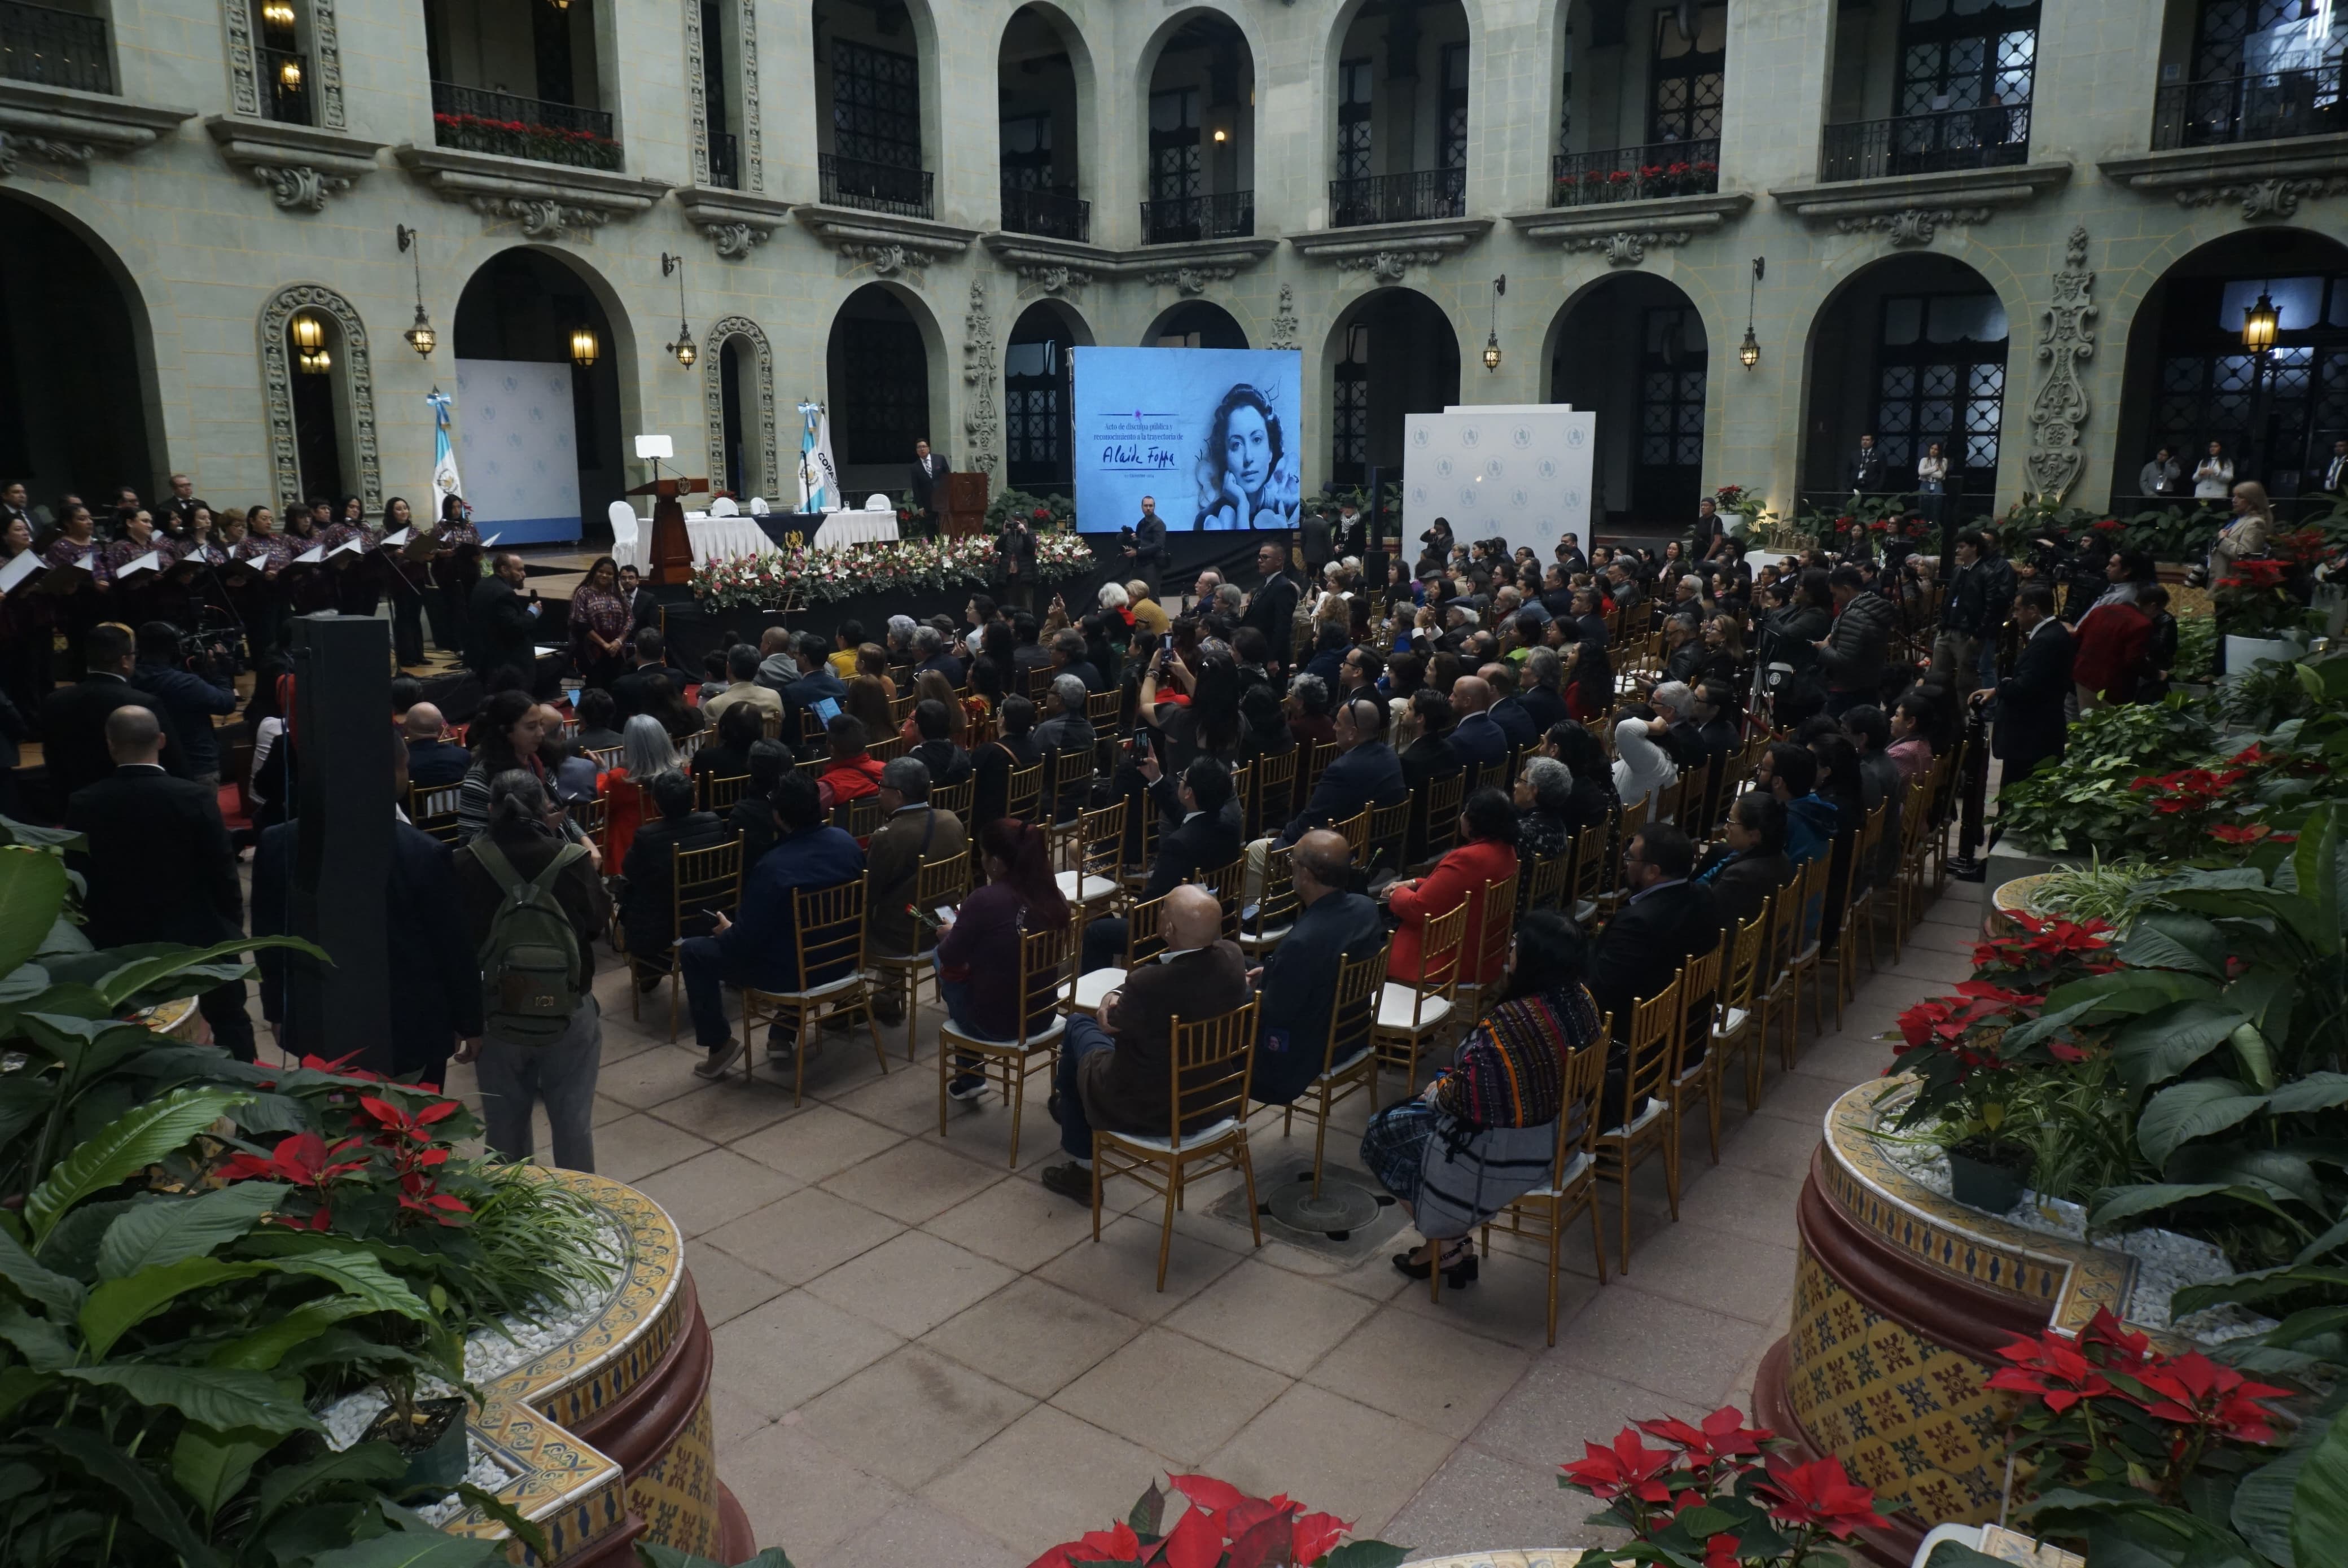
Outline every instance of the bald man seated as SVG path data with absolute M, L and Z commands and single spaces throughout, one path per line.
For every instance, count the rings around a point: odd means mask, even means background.
M 1221 906 L 1210 889 L 1185 883 L 1167 894 L 1159 922 L 1166 950 L 1128 974 L 1120 987 L 1108 993 L 1099 1008 L 1099 1022 L 1079 1014 L 1068 1020 L 1050 1102 L 1068 1162 L 1045 1168 L 1040 1180 L 1052 1191 L 1090 1205 L 1093 1129 L 1166 1137 L 1173 1109 L 1169 1101 L 1172 1023 L 1177 1015 L 1196 1023 L 1242 1007 L 1249 996 L 1245 962 L 1237 945 L 1220 936 Z
M 402 719 L 402 730 L 409 752 L 409 782 L 415 787 L 439 787 L 459 783 L 469 767 L 470 754 L 463 748 L 447 742 L 445 718 L 436 705 L 419 701 L 411 706 Z
M 1454 751 L 1470 768 L 1481 768 L 1506 763 L 1512 748 L 1508 736 L 1490 712 L 1496 695 L 1490 684 L 1479 676 L 1463 676 L 1455 682 L 1449 698 L 1459 717 L 1449 738 Z

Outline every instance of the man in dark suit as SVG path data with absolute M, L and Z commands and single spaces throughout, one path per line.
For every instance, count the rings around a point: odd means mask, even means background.
M 1163 961 L 1142 965 L 1102 1002 L 1098 1022 L 1080 1015 L 1068 1019 L 1050 1104 L 1068 1162 L 1045 1168 L 1040 1178 L 1048 1189 L 1083 1203 L 1091 1202 L 1092 1128 L 1165 1137 L 1174 1109 L 1169 1099 L 1171 1020 L 1176 1014 L 1198 1022 L 1217 1017 L 1246 1005 L 1245 962 L 1235 944 L 1220 938 L 1222 908 L 1211 890 L 1185 883 L 1168 893 L 1160 919 Z
M 1316 584 L 1321 582 L 1323 568 L 1334 558 L 1332 521 L 1326 513 L 1319 511 L 1307 511 L 1300 517 L 1299 528 L 1302 537 L 1302 561 L 1309 583 Z
M 1161 761 L 1154 750 L 1138 767 L 1147 784 L 1149 807 L 1179 817 L 1179 824 L 1160 834 L 1159 851 L 1137 901 L 1148 903 L 1209 872 L 1230 864 L 1241 854 L 1241 830 L 1226 819 L 1224 809 L 1234 790 L 1229 774 L 1214 758 L 1202 752 L 1185 770 L 1179 782 L 1163 776 Z M 1088 923 L 1083 936 L 1083 972 L 1115 966 L 1125 949 L 1128 925 L 1123 917 L 1105 916 Z
M 386 965 L 391 977 L 389 1016 L 394 1076 L 438 1086 L 443 1082 L 448 1059 L 460 1039 L 478 1046 L 484 1026 L 480 969 L 464 922 L 450 846 L 396 818 L 387 824 L 391 837 L 385 931 Z M 270 948 L 257 953 L 264 1017 L 273 1026 L 280 1050 L 291 1055 L 341 1056 L 331 1037 L 311 1037 L 299 1026 L 305 1012 L 292 1002 L 295 988 L 315 985 L 320 967 L 305 955 Z M 290 933 L 293 877 L 302 823 L 296 820 L 263 830 L 255 850 L 252 876 L 252 930 L 255 937 Z M 405 799 L 408 785 L 406 745 L 395 738 L 393 751 L 395 799 Z
M 1334 721 L 1333 737 L 1340 753 L 1324 769 L 1302 810 L 1283 828 L 1277 843 L 1292 846 L 1312 829 L 1335 825 L 1357 816 L 1366 806 L 1393 806 L 1405 799 L 1407 789 L 1399 758 L 1385 738 L 1387 706 L 1383 699 L 1355 696 L 1340 701 Z M 1251 862 L 1251 874 L 1261 875 Z
M 623 729 L 627 719 L 641 713 L 654 712 L 656 701 L 664 711 L 668 707 L 661 694 L 654 689 L 655 683 L 676 687 L 675 674 L 665 665 L 665 640 L 659 629 L 646 625 L 636 632 L 629 647 L 630 669 L 612 682 L 610 689 L 615 706 L 617 725 Z
M 1505 764 L 1512 749 L 1508 735 L 1489 711 L 1495 698 L 1491 685 L 1480 676 L 1463 676 L 1454 682 L 1451 702 L 1459 717 L 1450 738 L 1452 749 L 1469 769 L 1481 769 Z
M 68 855 L 68 864 L 85 878 L 83 903 L 90 941 L 101 949 L 159 942 L 204 947 L 242 936 L 244 913 L 235 852 L 220 815 L 216 789 L 167 774 L 160 764 L 161 729 L 156 714 L 143 706 L 125 705 L 107 715 L 103 733 L 115 767 L 111 775 L 76 790 L 66 804 L 64 826 L 85 836 L 86 847 Z M 254 1059 L 254 1039 L 241 978 L 202 992 L 199 1005 L 218 1045 L 243 1062 Z
M 2073 634 L 2054 614 L 2053 590 L 2044 582 L 2024 583 L 2015 593 L 2012 619 L 2024 635 L 2014 672 L 2000 682 L 1994 692 L 1999 706 L 1992 735 L 1992 752 L 2004 762 L 2003 779 L 2007 783 L 2028 776 L 2044 763 L 2063 757 L 2065 736 L 2065 699 L 2071 692 L 2075 642 Z M 1986 688 L 1971 695 L 1976 707 L 1993 695 Z
M 409 783 L 413 786 L 439 787 L 459 783 L 470 766 L 471 755 L 465 748 L 450 744 L 445 738 L 445 720 L 437 705 L 418 702 L 411 706 L 402 720 L 402 731 L 408 751 Z
M 1299 908 L 1291 930 L 1254 977 L 1262 1004 L 1252 1094 L 1259 1102 L 1292 1103 L 1323 1071 L 1341 958 L 1359 960 L 1377 951 L 1387 941 L 1384 920 L 1374 900 L 1347 889 L 1351 872 L 1350 850 L 1343 835 L 1329 829 L 1307 833 L 1295 846 L 1291 863 Z
M 1145 495 L 1140 501 L 1141 514 L 1131 529 L 1132 539 L 1124 546 L 1123 556 L 1128 563 L 1128 569 L 1148 586 L 1150 598 L 1158 598 L 1161 574 L 1167 560 L 1167 525 L 1156 510 L 1154 497 Z
M 1287 570 L 1288 557 L 1286 545 L 1269 540 L 1258 548 L 1257 565 L 1265 581 L 1249 598 L 1241 624 L 1255 628 L 1264 634 L 1274 669 L 1286 668 L 1294 641 L 1293 621 L 1301 590 Z
M 135 666 L 131 634 L 111 623 L 91 625 L 83 640 L 88 670 L 81 682 L 51 692 L 43 701 L 38 717 L 47 772 L 54 798 L 60 811 L 74 792 L 111 774 L 114 765 L 106 735 L 107 718 L 118 708 L 137 704 L 156 716 L 163 735 L 162 766 L 167 772 L 184 779 L 190 772 L 169 705 L 129 681 Z
M 1877 445 L 1875 437 L 1871 433 L 1861 436 L 1857 452 L 1853 455 L 1850 470 L 1853 493 L 1875 492 L 1882 488 L 1888 470 L 1887 461 Z
M 909 474 L 909 484 L 914 510 L 921 514 L 927 533 L 934 535 L 939 528 L 939 508 L 943 500 L 942 489 L 951 468 L 944 455 L 933 453 L 927 440 L 916 440 L 915 457 Z
M 2333 442 L 2332 453 L 2325 467 L 2322 489 L 2325 493 L 2348 500 L 2348 438 L 2341 438 Z
M 469 645 L 465 663 L 484 680 L 495 670 L 508 665 L 518 671 L 535 688 L 535 638 L 541 611 L 536 591 L 521 593 L 527 575 L 520 555 L 501 551 L 494 556 L 492 574 L 481 579 L 472 592 L 468 616 Z
M 1712 890 L 1691 881 L 1696 850 L 1687 835 L 1670 824 L 1649 824 L 1622 850 L 1622 880 L 1632 891 L 1629 901 L 1609 922 L 1590 952 L 1588 986 L 1601 1010 L 1612 1013 L 1614 1048 L 1610 1055 L 1602 1126 L 1622 1126 L 1628 1045 L 1636 1005 L 1663 991 L 1688 960 L 1718 945 L 1721 922 Z M 1709 996 L 1685 998 L 1691 1025 L 1683 1065 L 1700 1061 L 1709 1039 Z

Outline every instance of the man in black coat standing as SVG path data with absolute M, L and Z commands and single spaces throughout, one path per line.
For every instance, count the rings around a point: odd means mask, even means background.
M 104 720 L 105 739 L 115 766 L 110 776 L 77 789 L 66 803 L 65 827 L 85 836 L 86 847 L 67 854 L 68 864 L 85 878 L 84 907 L 90 941 L 99 948 L 160 943 L 206 947 L 243 935 L 243 906 L 236 855 L 220 814 L 216 789 L 166 774 L 159 758 L 164 742 L 157 714 L 135 703 L 117 707 Z M 242 1062 L 254 1060 L 254 1037 L 241 978 L 202 992 L 198 1004 L 217 1044 Z
M 1881 490 L 1888 472 L 1888 465 L 1872 434 L 1865 434 L 1860 437 L 1859 446 L 1851 461 L 1851 481 L 1854 494 Z
M 1122 552 L 1132 574 L 1147 583 L 1153 601 L 1159 596 L 1161 575 L 1167 558 L 1167 525 L 1156 510 L 1154 497 L 1145 495 L 1140 500 L 1141 515 L 1131 529 L 1131 539 Z
M 942 489 L 951 467 L 943 454 L 934 453 L 926 440 L 916 440 L 914 460 L 909 472 L 909 484 L 914 510 L 921 515 L 926 533 L 933 535 L 940 530 L 939 507 L 943 499 Z
M 1995 687 L 1998 708 L 1992 737 L 1992 753 L 2004 762 L 2003 780 L 2009 783 L 2028 776 L 2044 762 L 2063 757 L 2065 736 L 2065 699 L 2072 692 L 2072 667 L 2076 645 L 2072 632 L 2054 614 L 2053 590 L 2045 583 L 2034 581 L 2021 584 L 2015 594 L 2012 619 L 2024 635 L 2016 668 Z M 1986 688 L 1971 694 L 1976 707 L 1993 695 Z
M 1288 572 L 1288 547 L 1276 541 L 1266 541 L 1258 548 L 1257 567 L 1266 580 L 1249 598 L 1241 623 L 1262 633 L 1269 646 L 1272 668 L 1283 672 L 1290 664 L 1294 640 L 1293 623 L 1300 594 L 1299 585 Z
M 103 622 L 89 628 L 83 642 L 88 667 L 81 682 L 51 692 L 43 701 L 38 717 L 46 769 L 54 799 L 60 811 L 75 792 L 110 775 L 115 766 L 106 733 L 107 719 L 117 709 L 136 704 L 156 716 L 164 741 L 160 764 L 165 771 L 184 779 L 188 774 L 187 758 L 168 704 L 129 681 L 135 668 L 133 637 L 119 626 Z
M 535 640 L 541 610 L 536 591 L 521 593 L 527 574 L 520 555 L 502 551 L 494 556 L 492 573 L 475 586 L 469 603 L 467 665 L 485 681 L 494 670 L 510 665 L 522 675 L 526 684 L 535 690 Z

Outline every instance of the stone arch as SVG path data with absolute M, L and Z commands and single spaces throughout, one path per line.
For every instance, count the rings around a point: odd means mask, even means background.
M 1404 284 L 1375 288 L 1348 302 L 1336 315 L 1323 340 L 1314 383 L 1327 413 L 1313 435 L 1328 480 L 1342 484 L 1360 483 L 1368 466 L 1400 467 L 1405 418 L 1410 412 L 1435 412 L 1461 400 L 1465 340 L 1459 323 L 1431 294 Z M 1375 377 L 1362 367 L 1374 363 L 1383 367 Z M 1402 373 L 1388 377 L 1384 368 L 1398 365 Z
M 1565 403 L 1597 415 L 1592 471 L 1591 522 L 1643 533 L 1679 529 L 1695 511 L 1717 419 L 1712 396 L 1723 356 L 1733 358 L 1733 343 L 1720 335 L 1698 302 L 1673 277 L 1642 269 L 1622 269 L 1577 288 L 1551 319 L 1540 375 L 1547 401 Z
M 1025 0 L 1009 10 L 996 32 L 997 73 L 1003 43 L 1023 13 L 1029 13 L 1057 36 L 1068 54 L 1075 97 L 1076 184 L 1079 195 L 1097 200 L 1107 188 L 1108 165 L 1103 160 L 1107 150 L 1101 134 L 1098 98 L 1098 75 L 1090 45 L 1080 24 L 1061 5 L 1048 0 Z
M 342 342 L 341 381 L 350 448 L 357 469 L 355 490 L 370 516 L 382 506 L 382 482 L 369 346 L 366 329 L 357 311 L 341 294 L 320 284 L 292 284 L 272 294 L 260 314 L 258 326 L 265 417 L 269 427 L 272 490 L 281 510 L 304 497 L 294 411 L 292 376 L 285 343 L 288 325 L 296 312 L 317 311 L 333 320 Z
M 728 341 L 739 337 L 750 344 L 755 352 L 756 418 L 760 484 L 770 489 L 779 487 L 784 471 L 779 461 L 773 356 L 768 339 L 757 324 L 745 316 L 730 315 L 718 320 L 708 332 L 700 358 L 704 370 L 704 406 L 710 475 L 725 474 L 723 351 Z

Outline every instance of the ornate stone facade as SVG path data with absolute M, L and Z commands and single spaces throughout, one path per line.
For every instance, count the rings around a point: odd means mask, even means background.
M 728 316 L 716 323 L 707 334 L 700 357 L 704 374 L 703 403 L 706 428 L 709 475 L 715 485 L 726 471 L 724 421 L 723 350 L 729 340 L 739 338 L 748 345 L 754 356 L 753 374 L 756 391 L 755 429 L 748 433 L 759 454 L 759 467 L 752 481 L 769 490 L 780 490 L 782 480 L 778 435 L 773 353 L 765 332 L 748 317 Z
M 304 498 L 295 432 L 291 365 L 287 346 L 288 325 L 298 313 L 314 312 L 333 320 L 338 339 L 334 371 L 357 480 L 355 489 L 368 515 L 378 514 L 384 500 L 371 358 L 366 329 L 356 310 L 340 294 L 321 285 L 296 283 L 271 294 L 260 314 L 258 330 L 263 408 L 269 437 L 273 500 L 279 511 Z
M 2096 337 L 2090 326 L 2098 312 L 2089 298 L 2096 274 L 2086 269 L 2088 233 L 2084 225 L 2075 228 L 2065 244 L 2065 265 L 2054 275 L 2052 302 L 2043 314 L 2037 358 L 2048 367 L 2028 414 L 2032 435 L 2026 467 L 2029 491 L 2044 500 L 2061 502 L 2075 485 L 2085 461 L 2078 444 L 2091 408 L 2079 377 L 2079 366 L 2093 356 Z

